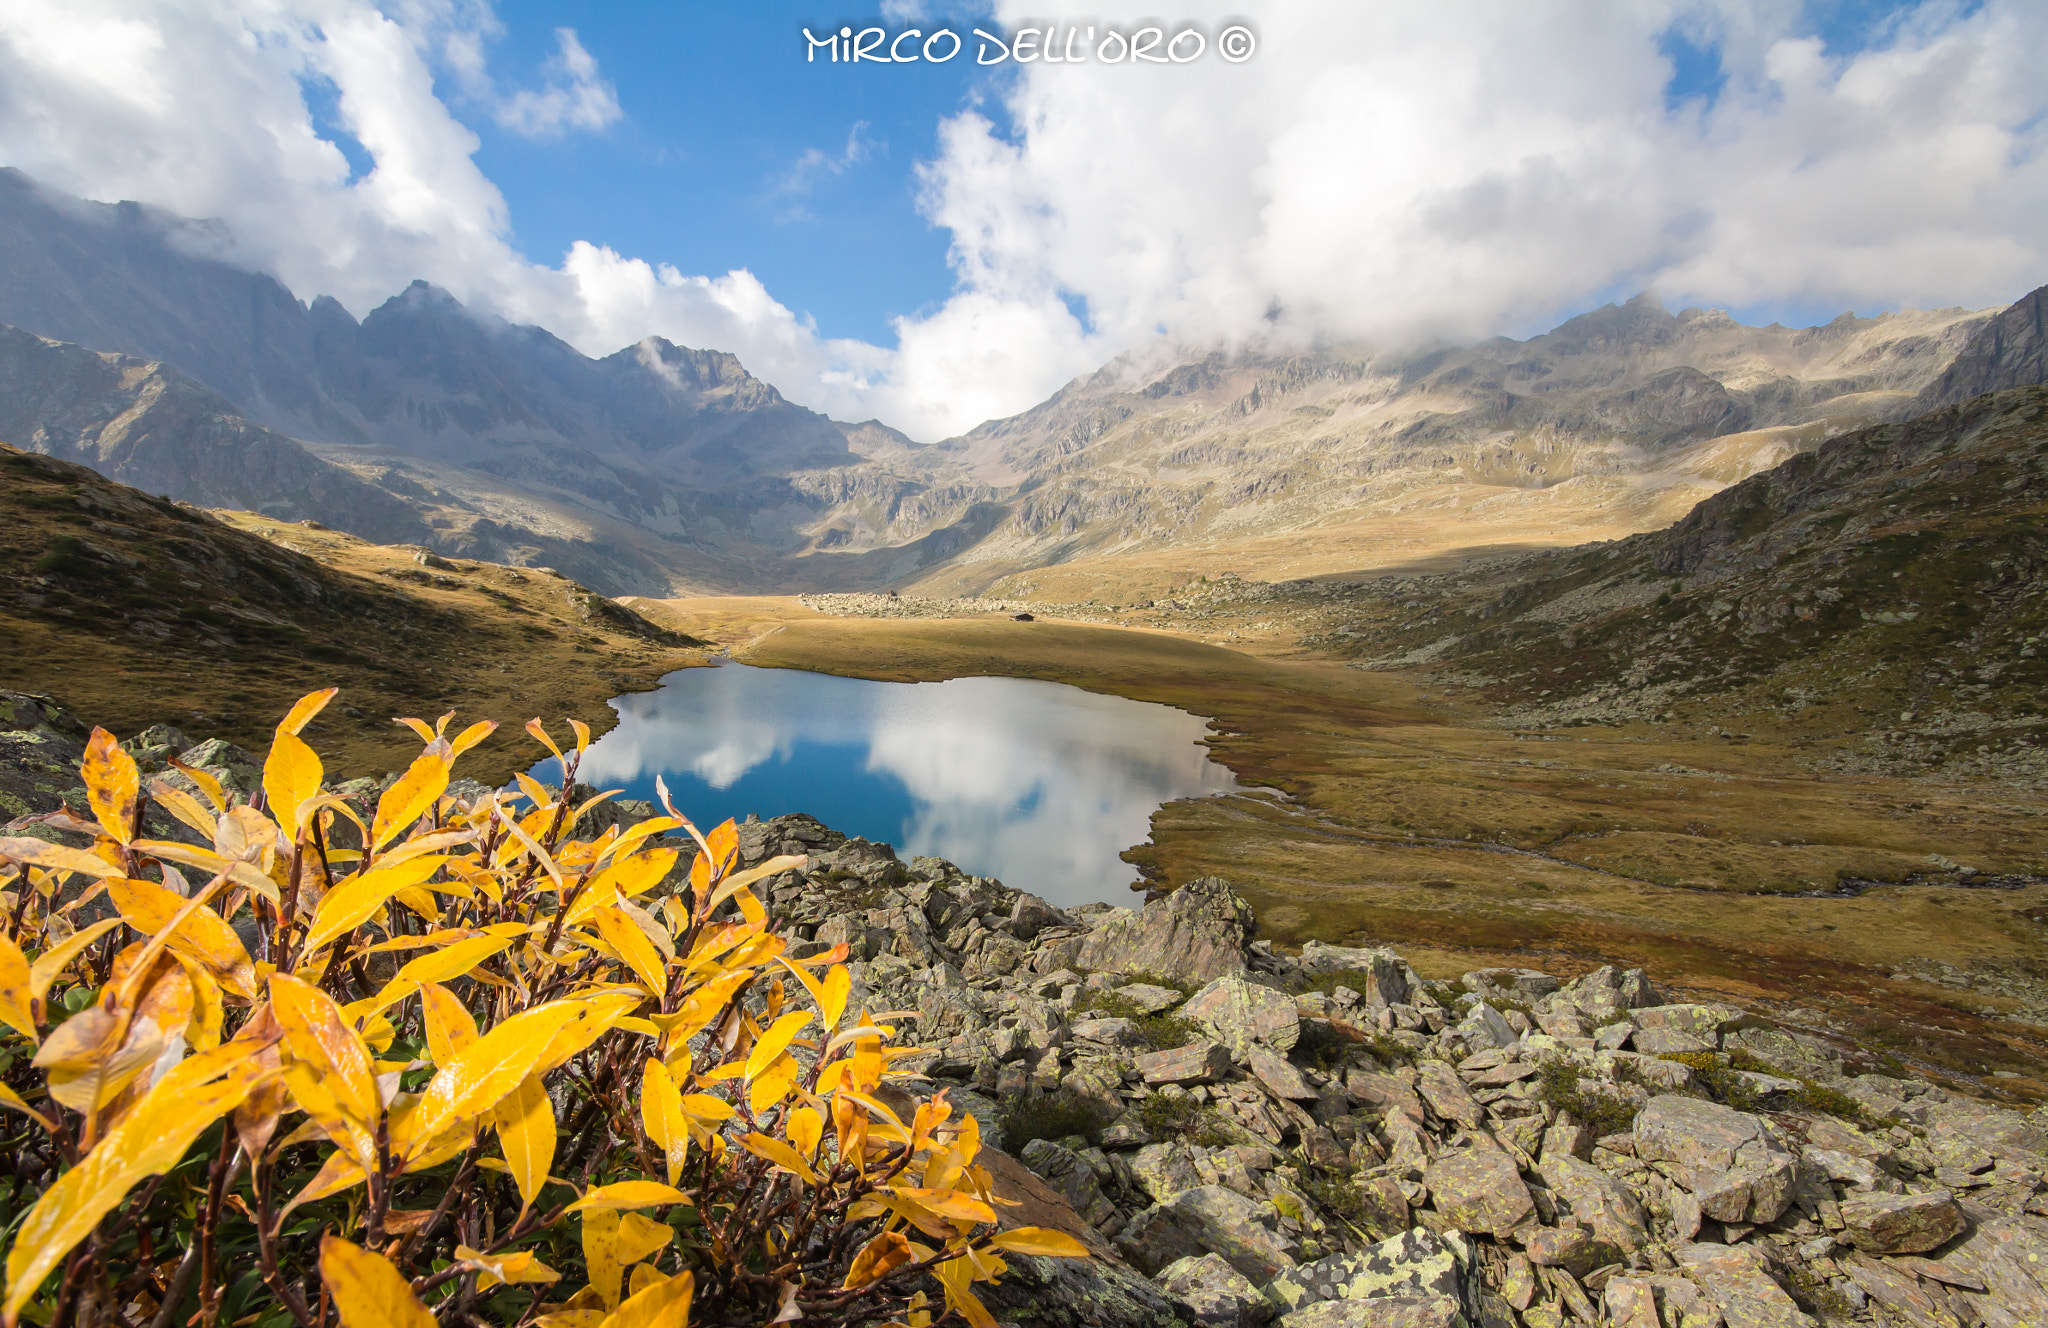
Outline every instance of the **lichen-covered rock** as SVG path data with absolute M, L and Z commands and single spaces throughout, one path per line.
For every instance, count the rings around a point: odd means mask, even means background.
M 1296 1264 L 1292 1244 L 1276 1231 L 1277 1211 L 1222 1186 L 1211 1185 L 1185 1191 L 1136 1215 L 1116 1237 L 1118 1248 L 1140 1269 L 1152 1275 L 1181 1258 L 1209 1253 L 1219 1254 L 1241 1273 L 1261 1284 Z
M 1918 1194 L 1862 1193 L 1846 1198 L 1839 1207 L 1846 1237 L 1861 1250 L 1880 1254 L 1916 1254 L 1942 1246 L 1964 1230 L 1967 1223 L 1951 1192 L 1940 1190 Z
M 1478 1129 L 1485 1120 L 1485 1111 L 1470 1094 L 1452 1066 L 1440 1060 L 1426 1060 L 1417 1067 L 1416 1089 L 1441 1120 L 1453 1121 L 1470 1129 Z
M 1126 1266 L 1106 1258 L 1074 1259 L 1005 1254 L 1008 1270 L 997 1284 L 976 1284 L 975 1295 L 1007 1328 L 1187 1328 L 1175 1305 L 1155 1284 Z
M 1286 1058 L 1255 1043 L 1247 1049 L 1247 1067 L 1258 1080 L 1278 1097 L 1289 1100 L 1311 1102 L 1318 1100 L 1318 1093 Z
M 1668 1164 L 1667 1175 L 1696 1196 L 1703 1212 L 1719 1220 L 1755 1224 L 1773 1221 L 1790 1205 L 1797 1183 L 1796 1159 L 1778 1142 L 1763 1119 L 1703 1100 L 1667 1094 L 1655 1097 L 1635 1119 L 1633 1137 L 1635 1157 L 1647 1162 Z
M 1292 997 L 1233 975 L 1213 980 L 1191 997 L 1181 1010 L 1181 1016 L 1206 1026 L 1234 1057 L 1244 1060 L 1253 1044 L 1262 1043 L 1276 1052 L 1290 1051 L 1300 1039 L 1300 1016 Z
M 1154 1085 L 1187 1085 L 1213 1083 L 1228 1074 L 1232 1064 L 1229 1051 L 1216 1041 L 1200 1041 L 1182 1047 L 1144 1054 L 1134 1058 L 1134 1066 L 1146 1083 Z
M 1588 1162 L 1568 1153 L 1551 1154 L 1547 1146 L 1540 1171 L 1549 1190 L 1567 1206 L 1572 1216 L 1599 1238 L 1632 1255 L 1650 1241 L 1649 1219 L 1641 1198 L 1629 1187 Z
M 1431 1163 L 1424 1177 L 1433 1208 L 1459 1231 L 1490 1234 L 1504 1240 L 1510 1233 L 1535 1222 L 1534 1201 L 1512 1157 L 1490 1148 L 1477 1148 L 1441 1157 Z
M 1751 1245 L 1690 1244 L 1678 1247 L 1671 1254 L 1684 1273 L 1715 1303 L 1727 1328 L 1814 1328 L 1814 1323 L 1771 1276 L 1762 1251 Z
M 1490 968 L 1464 973 L 1459 981 L 1463 987 L 1489 1001 L 1500 1000 L 1521 1003 L 1539 1000 L 1559 990 L 1561 985 L 1557 978 L 1537 970 L 1509 968 Z
M 1133 912 L 1119 912 L 1098 923 L 1080 947 L 1074 963 L 1081 968 L 1129 972 L 1155 972 L 1202 982 L 1246 970 L 1246 947 L 1257 926 L 1250 906 L 1221 878 L 1207 877 L 1195 880 Z
M 1092 1225 L 1100 1226 L 1116 1213 L 1115 1207 L 1102 1192 L 1099 1179 L 1090 1165 L 1071 1149 L 1041 1138 L 1026 1144 L 1018 1155 L 1020 1160 L 1064 1198 L 1081 1217 Z
M 1461 1259 L 1438 1235 L 1424 1228 L 1413 1228 L 1383 1241 L 1360 1253 L 1333 1255 L 1282 1274 L 1271 1282 L 1268 1293 L 1284 1310 L 1295 1310 L 1314 1303 L 1337 1300 L 1378 1300 L 1394 1296 L 1461 1296 Z
M 1532 1263 L 1544 1267 L 1563 1268 L 1581 1279 L 1597 1268 L 1622 1261 L 1622 1253 L 1616 1246 L 1597 1237 L 1587 1229 L 1575 1226 L 1541 1227 L 1527 1233 L 1526 1254 Z
M 1155 1203 L 1164 1203 L 1178 1194 L 1198 1187 L 1205 1183 L 1187 1146 L 1180 1142 L 1156 1142 L 1146 1144 L 1130 1157 L 1127 1165 L 1137 1186 Z
M 1142 1014 L 1161 1013 L 1181 1004 L 1186 998 L 1184 993 L 1175 989 L 1147 983 L 1130 983 L 1116 988 L 1117 996 L 1130 1003 Z
M 1257 1287 L 1217 1254 L 1210 1254 L 1178 1260 L 1161 1271 L 1155 1281 L 1163 1295 L 1189 1309 L 1198 1328 L 1255 1328 L 1274 1317 L 1275 1309 Z
M 1358 948 L 1331 946 L 1312 940 L 1304 944 L 1299 960 L 1302 971 L 1312 975 L 1351 971 L 1361 974 L 1359 993 L 1374 1011 L 1398 1005 L 1410 1005 L 1425 988 L 1411 966 L 1394 951 L 1384 948 Z
M 1364 1302 L 1350 1301 L 1332 1301 L 1320 1302 L 1284 1316 L 1278 1321 L 1282 1328 L 1469 1328 L 1460 1300 L 1447 1296 L 1421 1296 L 1417 1297 L 1387 1297 Z

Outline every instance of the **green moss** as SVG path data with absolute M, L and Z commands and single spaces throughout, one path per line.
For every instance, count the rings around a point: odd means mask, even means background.
M 1537 1081 L 1537 1098 L 1561 1113 L 1567 1114 L 1599 1138 L 1631 1129 L 1637 1109 L 1623 1099 L 1597 1087 L 1582 1084 L 1580 1067 L 1567 1057 L 1554 1056 L 1539 1062 Z
M 1187 1097 L 1172 1098 L 1157 1095 L 1141 1100 L 1136 1109 L 1139 1120 L 1156 1140 L 1176 1139 L 1202 1147 L 1227 1147 L 1235 1141 L 1223 1127 L 1214 1110 Z
M 1093 1141 L 1098 1137 L 1099 1113 L 1097 1108 L 1077 1095 L 1061 1090 L 1048 1095 L 1027 1091 L 1004 1100 L 999 1115 L 1005 1151 L 1017 1155 L 1027 1143 L 1037 1139 L 1059 1140 L 1078 1135 Z

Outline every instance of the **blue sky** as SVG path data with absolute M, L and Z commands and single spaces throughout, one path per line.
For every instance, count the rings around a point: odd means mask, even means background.
M 997 70 L 975 68 L 973 40 L 952 62 L 891 67 L 805 62 L 802 31 L 876 20 L 810 6 L 780 3 L 578 5 L 512 0 L 497 7 L 506 32 L 491 53 L 492 65 L 512 77 L 528 75 L 554 53 L 556 27 L 571 26 L 617 89 L 625 119 L 606 130 L 539 144 L 499 128 L 487 114 L 464 117 L 485 143 L 476 160 L 508 199 L 517 247 L 535 262 L 553 265 L 578 238 L 694 273 L 749 268 L 784 303 L 815 318 L 821 335 L 891 343 L 890 316 L 929 310 L 951 290 L 946 237 L 917 213 L 914 165 L 932 156 L 940 120 L 970 104 L 1000 120 Z M 976 19 L 951 20 L 964 37 Z

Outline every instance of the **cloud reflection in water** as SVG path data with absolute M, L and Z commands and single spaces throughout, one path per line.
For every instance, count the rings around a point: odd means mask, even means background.
M 585 783 L 650 798 L 656 774 L 664 775 L 681 811 L 707 825 L 727 817 L 805 811 L 838 830 L 892 843 L 904 857 L 932 854 L 1065 905 L 1101 900 L 1129 904 L 1136 873 L 1118 854 L 1150 837 L 1149 817 L 1163 802 L 1236 788 L 1232 775 L 1197 744 L 1207 721 L 1178 710 L 1035 680 L 982 677 L 918 684 L 887 683 L 728 664 L 671 673 L 657 691 L 617 698 L 620 725 L 594 743 L 583 770 Z

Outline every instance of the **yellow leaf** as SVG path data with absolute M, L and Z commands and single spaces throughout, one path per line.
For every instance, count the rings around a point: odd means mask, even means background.
M 638 992 L 606 993 L 571 1003 L 579 1007 L 574 1018 L 558 1032 L 542 1058 L 534 1067 L 534 1073 L 545 1074 L 557 1068 L 582 1051 L 611 1028 L 642 1000 Z
M 481 1292 L 501 1284 L 546 1284 L 558 1281 L 561 1274 L 542 1263 L 532 1251 L 524 1251 L 489 1254 L 459 1244 L 455 1251 L 457 1259 L 467 1264 L 478 1272 L 478 1288 Z
M 616 907 L 601 907 L 593 911 L 592 918 L 600 933 L 658 999 L 667 989 L 666 971 L 661 957 L 638 924 Z
M 513 1093 L 497 1104 L 493 1111 L 501 1148 L 522 1197 L 521 1216 L 532 1205 L 546 1181 L 557 1145 L 557 1126 L 551 1101 L 540 1076 L 529 1075 Z
M 134 839 L 140 783 L 139 772 L 133 759 L 105 729 L 95 727 L 86 746 L 81 772 L 90 804 L 98 821 L 112 839 L 125 845 Z
M 89 853 L 31 838 L 0 838 L 0 858 L 65 871 L 80 873 L 102 878 L 125 875 L 119 866 Z
M 298 736 L 304 728 L 338 693 L 338 688 L 328 688 L 320 691 L 309 693 L 299 699 L 278 726 L 277 733 Z
M 161 860 L 197 868 L 214 875 L 226 874 L 234 883 L 250 890 L 274 904 L 279 903 L 279 891 L 276 883 L 258 865 L 226 856 L 214 851 L 169 841 L 138 840 L 131 847 Z M 230 817 L 223 817 L 216 825 L 217 837 L 231 825 Z M 124 874 L 116 871 L 106 874 L 118 876 Z M 236 808 L 237 813 L 247 809 Z
M 235 930 L 210 908 L 193 909 L 167 941 L 169 948 L 195 962 L 229 992 L 247 1001 L 257 998 L 254 965 Z M 109 895 L 130 926 L 147 937 L 163 931 L 190 901 L 161 885 L 144 880 L 112 879 L 108 883 Z
M 803 1068 L 793 1057 L 785 1055 L 752 1081 L 747 1088 L 749 1105 L 757 1116 L 783 1099 Z
M 38 1041 L 37 1025 L 34 1015 L 36 995 L 31 983 L 29 962 L 12 940 L 0 935 L 0 1021 L 19 1032 L 32 1043 Z
M 706 1133 L 736 1115 L 736 1108 L 724 1099 L 708 1094 L 687 1094 L 682 1097 L 680 1105 L 686 1121 L 691 1125 L 694 1131 Z
M 415 759 L 405 774 L 380 797 L 372 825 L 372 849 L 379 849 L 431 809 L 445 791 L 450 777 L 449 760 L 444 756 L 430 752 Z
M 694 1290 L 693 1272 L 686 1271 L 637 1291 L 601 1322 L 598 1328 L 687 1328 Z
M 668 1183 L 674 1185 L 679 1179 L 690 1141 L 688 1125 L 683 1113 L 681 1093 L 667 1066 L 661 1060 L 650 1058 L 644 1068 L 640 1102 L 643 1125 L 649 1137 L 664 1150 Z
M 559 763 L 563 757 L 561 750 L 547 733 L 540 719 L 536 716 L 525 723 L 524 729 L 549 750 Z
M 997 1248 L 1016 1253 L 1059 1258 L 1089 1258 L 1089 1251 L 1082 1242 L 1057 1230 L 1035 1227 L 1022 1227 L 996 1234 L 992 1242 Z
M 458 757 L 491 735 L 498 726 L 497 722 L 485 720 L 474 723 L 468 727 L 452 741 L 448 758 L 450 765 Z
M 790 1114 L 785 1132 L 790 1143 L 805 1158 L 815 1158 L 823 1133 L 823 1121 L 819 1112 L 813 1107 L 805 1106 L 794 1109 Z
M 473 1120 L 484 1115 L 515 1090 L 547 1052 L 556 1034 L 579 1013 L 578 1002 L 558 1001 L 513 1016 L 486 1033 L 438 1071 L 408 1111 L 391 1123 L 394 1144 L 403 1139 L 408 1148 L 423 1143 L 459 1122 Z
M 740 1143 L 749 1151 L 800 1177 L 812 1185 L 820 1184 L 819 1178 L 806 1161 L 789 1144 L 755 1131 L 742 1137 Z
M 936 1265 L 933 1271 L 943 1287 L 947 1304 L 965 1319 L 970 1328 L 997 1328 L 997 1321 L 971 1292 L 973 1269 L 965 1259 L 951 1259 Z
M 300 806 L 318 794 L 324 774 L 322 764 L 313 749 L 281 724 L 266 759 L 263 775 L 263 787 L 269 813 L 289 835 L 295 836 L 300 826 Z
M 397 977 L 422 984 L 447 982 L 466 975 L 484 960 L 508 948 L 512 943 L 511 938 L 499 936 L 481 936 L 453 943 L 432 954 L 416 958 L 400 968 Z
M 181 789 L 161 779 L 151 779 L 149 788 L 152 799 L 179 820 L 204 836 L 207 842 L 212 842 L 217 832 L 216 818 L 195 799 Z
M 0 1105 L 20 1111 L 32 1118 L 48 1132 L 55 1133 L 57 1128 L 54 1123 L 31 1107 L 12 1089 L 0 1083 Z
M 820 1006 L 822 1025 L 828 1032 L 836 1031 L 851 991 L 851 972 L 843 965 L 834 965 L 828 972 L 823 984 L 823 992 L 820 998 Z
M 584 1196 L 568 1206 L 567 1211 L 619 1210 L 691 1203 L 689 1196 L 675 1187 L 650 1180 L 629 1180 L 591 1189 Z
M 305 943 L 309 952 L 350 931 L 368 919 L 398 890 L 420 884 L 432 876 L 447 859 L 437 855 L 417 857 L 387 866 L 379 866 L 341 882 L 320 901 Z
M 798 1033 L 814 1017 L 810 1011 L 795 1011 L 780 1017 L 756 1042 L 749 1055 L 746 1074 L 750 1080 L 756 1078 L 777 1061 Z
M 474 1019 L 459 999 L 438 984 L 427 983 L 420 990 L 429 1055 L 436 1066 L 450 1065 L 459 1054 L 473 1046 L 479 1036 Z
M 285 1044 L 292 1058 L 310 1068 L 343 1113 L 364 1127 L 373 1127 L 382 1113 L 382 1101 L 377 1089 L 369 1051 L 332 999 L 316 988 L 291 976 L 273 974 L 269 983 L 272 1013 L 284 1030 Z
M 322 1238 L 319 1262 L 321 1275 L 331 1294 L 344 1328 L 435 1328 L 435 1316 L 415 1297 L 405 1276 L 385 1257 L 328 1234 Z
M 915 1261 L 908 1238 L 899 1231 L 885 1231 L 874 1238 L 855 1255 L 843 1284 L 846 1289 L 862 1288 L 879 1281 L 897 1268 Z
M 138 1182 L 172 1167 L 202 1132 L 244 1098 L 254 1084 L 271 1071 L 253 1061 L 256 1043 L 231 1043 L 175 1065 L 78 1164 L 59 1176 L 19 1224 L 6 1263 L 6 1296 L 0 1312 L 11 1326 L 46 1276 Z
M 167 758 L 168 764 L 191 780 L 206 796 L 217 814 L 227 809 L 229 801 L 224 788 L 217 778 L 202 768 L 187 765 L 175 757 Z
M 888 1186 L 889 1193 L 925 1208 L 949 1220 L 988 1224 L 996 1223 L 996 1215 L 991 1207 L 970 1195 L 957 1191 L 904 1186 Z
M 617 1253 L 620 1263 L 627 1265 L 635 1264 L 669 1244 L 673 1237 L 673 1230 L 667 1225 L 631 1211 L 622 1213 L 619 1227 Z

